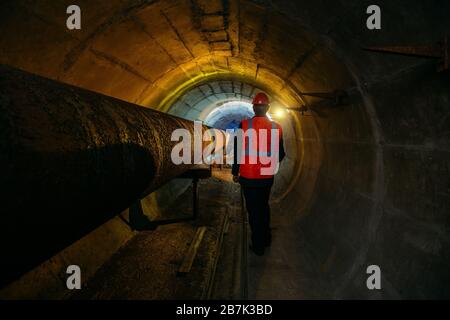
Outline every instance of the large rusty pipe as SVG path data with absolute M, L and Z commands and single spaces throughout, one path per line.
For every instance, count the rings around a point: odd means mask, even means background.
M 175 128 L 185 128 L 193 132 L 193 122 L 185 120 L 97 93 L 54 81 L 6 66 L 0 66 L 0 178 L 2 189 L 0 196 L 0 235 L 0 287 L 42 262 L 124 210 L 132 203 L 188 169 L 189 165 L 174 165 L 170 158 L 172 146 L 171 133 Z

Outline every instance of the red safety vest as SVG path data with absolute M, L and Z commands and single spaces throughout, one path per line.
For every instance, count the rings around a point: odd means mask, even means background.
M 280 125 L 270 120 L 266 117 L 261 116 L 257 116 L 250 119 L 244 120 L 242 122 L 243 137 L 240 170 L 240 175 L 249 179 L 265 179 L 273 177 L 276 171 L 277 163 L 273 163 L 275 159 L 272 155 L 276 155 L 276 159 L 278 159 L 279 147 L 279 143 L 282 136 L 282 130 Z M 275 134 L 272 140 L 272 129 L 278 129 L 278 140 Z M 262 172 L 262 168 L 266 168 L 266 172 Z M 260 129 L 265 129 L 265 136 L 262 130 Z M 270 169 L 275 165 L 274 170 Z

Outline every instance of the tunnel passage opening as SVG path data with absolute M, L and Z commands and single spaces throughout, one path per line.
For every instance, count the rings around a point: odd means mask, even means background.
M 90 18 L 90 23 L 79 32 L 79 39 L 57 40 L 66 38 L 56 28 L 49 36 L 38 20 L 29 22 L 38 32 L 28 33 L 23 45 L 18 49 L 13 36 L 2 39 L 12 49 L 5 52 L 2 60 L 27 70 L 108 95 L 173 114 L 189 120 L 204 120 L 214 107 L 214 103 L 235 100 L 249 101 L 257 90 L 268 92 L 272 98 L 289 107 L 298 107 L 312 101 L 302 95 L 303 91 L 331 91 L 353 86 L 353 77 L 345 65 L 337 56 L 331 43 L 299 17 L 300 13 L 295 10 L 291 12 L 274 5 L 263 5 L 257 1 L 241 1 L 231 4 L 221 11 L 222 4 L 218 4 L 217 19 L 209 19 L 199 1 L 182 1 L 160 1 L 134 6 L 126 2 L 111 5 L 111 11 L 101 19 Z M 289 187 L 278 188 L 285 198 L 294 188 L 295 181 L 299 181 L 296 194 L 300 193 L 303 202 L 307 203 L 313 192 L 317 174 L 322 161 L 323 137 L 342 136 L 338 129 L 347 126 L 339 119 L 338 124 L 330 124 L 329 119 L 316 119 L 310 116 L 301 118 L 295 111 L 277 119 L 284 129 L 287 157 L 282 166 L 291 168 L 286 171 L 282 170 L 276 179 L 284 181 Z M 9 54 L 18 51 L 33 52 L 33 44 L 42 42 L 44 51 L 39 55 L 25 54 L 21 57 Z M 364 116 L 360 109 L 352 113 L 357 119 Z M 53 59 L 54 63 L 50 65 L 39 62 Z M 99 4 L 89 4 L 92 13 Z M 334 114 L 329 117 L 342 118 L 340 114 Z M 41 40 L 39 34 L 45 35 L 46 41 Z M 55 46 L 59 41 L 64 44 Z
M 247 119 L 253 117 L 254 114 L 251 103 L 240 101 L 230 101 L 223 103 L 219 103 L 219 106 L 214 109 L 209 113 L 204 121 L 205 124 L 211 127 L 223 130 L 232 129 L 237 129 L 239 125 L 242 120 Z
M 254 114 L 253 106 L 250 102 L 246 102 L 241 100 L 232 100 L 222 103 L 217 103 L 217 106 L 205 117 L 204 123 L 208 126 L 219 129 L 224 130 L 230 129 L 234 130 L 238 128 L 241 121 L 247 119 L 252 118 Z M 281 106 L 277 106 L 276 105 L 270 107 L 266 115 L 271 121 L 278 121 L 283 118 L 288 116 L 291 112 L 291 111 Z
M 338 56 L 339 48 L 328 38 L 322 38 L 321 34 L 334 36 L 335 33 L 314 31 L 312 27 L 303 25 L 309 20 L 301 19 L 303 10 L 287 10 L 283 12 L 271 5 L 263 6 L 257 1 L 237 1 L 224 12 L 224 19 L 208 21 L 210 29 L 225 30 L 221 34 L 208 32 L 198 15 L 197 1 L 152 1 L 138 6 L 132 6 L 126 1 L 110 4 L 111 10 L 101 19 L 90 16 L 101 5 L 91 1 L 85 15 L 91 20 L 78 34 L 79 38 L 67 37 L 66 28 L 48 28 L 43 21 L 55 22 L 51 19 L 38 19 L 43 13 L 30 17 L 30 21 L 15 32 L 6 33 L 1 41 L 8 49 L 1 53 L 2 62 L 77 86 L 169 113 L 189 120 L 204 120 L 221 103 L 239 100 L 249 102 L 256 91 L 265 91 L 273 100 L 290 107 L 298 107 L 305 104 L 314 104 L 316 100 L 303 96 L 303 92 L 329 92 L 339 89 L 355 87 L 355 76 Z M 346 229 L 346 213 L 358 211 L 348 199 L 372 199 L 376 150 L 373 141 L 372 124 L 367 115 L 366 104 L 359 102 L 341 108 L 320 110 L 321 115 L 312 113 L 303 116 L 296 112 L 286 113 L 284 117 L 277 119 L 283 127 L 287 155 L 276 178 L 272 200 L 278 201 L 291 220 L 297 220 L 303 212 L 312 213 L 324 221 L 331 220 L 330 225 L 340 224 L 336 229 Z M 146 212 L 153 212 L 165 202 L 173 201 L 180 192 L 179 184 L 174 180 L 158 191 L 157 201 L 146 199 L 144 205 Z M 327 261 L 332 243 L 319 248 L 316 261 Z M 5 18 L 4 30 L 18 29 Z M 327 234 L 334 240 L 333 227 L 316 234 Z M 224 34 L 222 41 L 210 39 Z M 17 32 L 25 41 L 17 42 Z M 330 212 L 337 212 L 335 218 Z
M 237 127 L 243 119 L 250 118 L 254 115 L 252 101 L 255 94 L 259 92 L 265 92 L 270 97 L 270 108 L 267 115 L 271 120 L 280 123 L 283 129 L 283 137 L 287 156 L 280 166 L 278 173 L 275 177 L 272 202 L 280 202 L 292 189 L 299 175 L 300 163 L 295 160 L 301 157 L 302 147 L 300 120 L 297 114 L 286 109 L 290 105 L 287 101 L 292 100 L 294 97 L 284 97 L 275 92 L 262 82 L 258 83 L 249 79 L 245 79 L 238 74 L 204 80 L 192 85 L 187 89 L 174 101 L 167 111 L 170 114 L 176 115 L 186 119 L 200 121 L 209 126 L 224 130 Z

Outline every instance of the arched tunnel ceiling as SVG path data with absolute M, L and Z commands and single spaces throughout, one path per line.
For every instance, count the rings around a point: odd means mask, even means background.
M 366 9 L 373 1 L 277 0 L 114 0 L 106 1 L 76 0 L 82 11 L 82 30 L 69 31 L 66 27 L 66 7 L 74 3 L 68 0 L 54 1 L 15 0 L 1 2 L 0 30 L 5 30 L 0 38 L 0 63 L 135 103 L 165 111 L 202 94 L 195 94 L 203 85 L 223 82 L 242 83 L 267 92 L 276 100 L 291 106 L 313 101 L 301 92 L 345 90 L 356 97 L 348 104 L 325 112 L 324 117 L 294 114 L 281 120 L 287 153 L 274 186 L 289 225 L 297 224 L 301 212 L 306 214 L 296 232 L 309 240 L 299 251 L 314 252 L 317 270 L 324 270 L 325 280 L 334 291 L 331 297 L 354 296 L 357 288 L 353 284 L 363 263 L 373 264 L 376 257 L 383 268 L 383 274 L 392 284 L 393 296 L 419 297 L 448 295 L 448 257 L 448 202 L 448 151 L 449 145 L 448 88 L 449 78 L 435 72 L 435 61 L 363 52 L 362 46 L 407 45 L 425 45 L 437 43 L 450 29 L 448 15 L 450 2 L 446 0 L 397 2 L 389 0 L 376 1 L 382 9 L 382 30 L 368 30 L 365 26 Z M 214 104 L 227 102 L 236 92 L 227 92 L 224 86 Z M 201 102 L 188 103 L 199 112 L 206 111 L 210 100 L 201 98 Z M 361 296 L 368 296 L 364 280 Z M 342 263 L 334 264 L 336 257 L 342 257 Z M 245 101 L 249 96 L 237 94 Z
M 242 102 L 250 103 L 255 93 L 263 90 L 253 85 L 240 80 L 232 79 L 213 80 L 200 84 L 186 91 L 172 103 L 168 110 L 169 113 L 191 120 L 199 120 L 204 121 L 213 110 L 222 106 L 227 103 L 239 101 Z M 275 105 L 280 102 L 275 101 L 271 101 Z
M 247 102 L 237 101 L 231 101 L 227 102 L 216 108 L 210 113 L 208 115 L 205 120 L 205 124 L 210 126 L 216 128 L 224 130 L 229 129 L 233 129 L 237 128 L 242 120 L 250 118 L 254 116 L 254 112 L 251 104 Z
M 40 1 L 18 0 L 2 4 L 0 23 L 2 30 L 15 30 L 1 36 L 0 46 L 5 49 L 0 58 L 0 62 L 16 66 L 28 71 L 126 100 L 164 110 L 189 87 L 212 76 L 233 75 L 266 86 L 290 104 L 300 103 L 302 91 L 332 90 L 352 87 L 356 70 L 364 75 L 363 82 L 369 78 L 378 79 L 394 67 L 400 68 L 417 63 L 414 58 L 388 58 L 361 52 L 360 43 L 372 44 L 399 38 L 416 43 L 426 43 L 440 39 L 429 39 L 429 34 L 442 27 L 435 21 L 445 21 L 444 11 L 437 17 L 431 3 L 413 3 L 407 9 L 390 1 L 381 1 L 384 8 L 383 18 L 390 33 L 372 32 L 364 27 L 361 19 L 370 1 L 319 1 L 182 0 L 146 1 L 142 0 L 76 1 L 82 11 L 82 30 L 71 31 L 66 28 L 66 8 L 72 1 Z M 344 56 L 343 47 L 351 68 L 350 74 L 340 59 Z M 39 52 L 39 54 L 26 55 L 22 52 Z M 394 27 L 401 20 L 403 28 Z M 407 36 L 401 29 L 409 30 Z
M 7 49 L 1 61 L 20 67 L 26 70 L 133 102 L 165 110 L 171 105 L 176 98 L 189 88 L 212 77 L 230 76 L 242 78 L 247 82 L 265 86 L 289 104 L 300 103 L 302 90 L 332 90 L 350 85 L 352 81 L 341 64 L 315 34 L 267 3 L 259 1 L 183 0 L 164 1 L 114 1 L 104 2 L 78 1 L 82 10 L 83 22 L 81 31 L 70 32 L 65 27 L 66 15 L 57 13 L 64 12 L 70 1 L 46 2 L 18 1 L 8 5 L 7 16 L 2 16 L 2 24 L 14 23 L 8 16 L 29 14 L 16 34 L 2 38 L 1 45 Z M 16 53 L 24 49 L 24 45 L 30 50 L 39 50 L 40 54 L 30 58 Z M 17 33 L 26 36 L 26 42 L 11 45 Z M 330 78 L 329 71 L 335 75 Z M 34 32 L 29 32 L 32 25 Z
M 448 30 L 446 10 L 435 10 L 436 4 L 420 1 L 411 2 L 407 7 L 392 1 L 378 1 L 383 8 L 383 28 L 377 32 L 366 29 L 364 18 L 369 1 L 349 1 L 231 0 L 171 0 L 149 1 L 145 0 L 77 1 L 82 11 L 82 30 L 69 31 L 66 27 L 66 8 L 72 1 L 40 1 L 19 0 L 1 3 L 0 30 L 9 30 L 0 36 L 0 63 L 8 64 L 24 70 L 139 104 L 166 111 L 174 105 L 183 95 L 201 84 L 232 79 L 260 88 L 287 105 L 294 106 L 310 99 L 301 92 L 343 89 L 356 94 L 356 101 L 342 110 L 334 110 L 331 117 L 301 117 L 301 129 L 294 131 L 286 142 L 294 145 L 301 140 L 316 139 L 318 135 L 327 143 L 356 141 L 362 144 L 385 141 L 397 144 L 403 142 L 423 144 L 424 138 L 410 139 L 411 131 L 426 130 L 427 121 L 410 121 L 404 129 L 398 129 L 397 124 L 406 116 L 410 118 L 421 112 L 420 106 L 412 108 L 403 103 L 397 103 L 395 108 L 384 108 L 391 100 L 375 102 L 371 99 L 378 94 L 378 98 L 387 79 L 396 79 L 404 71 L 431 62 L 413 58 L 374 54 L 361 50 L 362 44 L 426 44 L 438 41 Z M 439 1 L 442 8 L 448 7 L 448 1 Z M 295 121 L 300 122 L 297 113 Z

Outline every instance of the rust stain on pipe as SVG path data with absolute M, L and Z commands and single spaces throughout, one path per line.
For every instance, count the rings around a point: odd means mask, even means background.
M 193 122 L 185 120 L 110 97 L 47 79 L 5 66 L 0 66 L 0 179 L 2 187 L 0 209 L 1 233 L 0 240 L 0 286 L 4 285 L 85 235 L 128 207 L 133 201 L 144 196 L 188 169 L 190 165 L 174 165 L 170 159 L 171 149 L 175 143 L 170 140 L 173 129 L 186 127 L 193 135 Z

